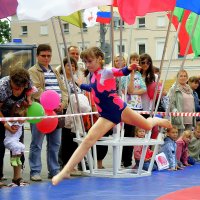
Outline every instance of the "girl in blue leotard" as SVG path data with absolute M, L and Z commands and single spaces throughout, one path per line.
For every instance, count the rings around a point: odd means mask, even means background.
M 117 124 L 121 122 L 139 127 L 146 130 L 150 130 L 156 125 L 161 126 L 166 128 L 170 128 L 171 126 L 170 122 L 166 119 L 157 118 L 155 117 L 146 119 L 136 112 L 127 106 L 117 94 L 116 89 L 115 77 L 130 75 L 131 71 L 138 67 L 137 63 L 134 63 L 121 69 L 111 68 L 113 69 L 103 69 L 103 65 L 104 55 L 100 49 L 96 47 L 91 48 L 87 49 L 81 53 L 81 57 L 91 75 L 90 84 L 81 84 L 80 79 L 78 83 L 82 89 L 92 92 L 92 95 L 100 116 L 94 125 L 90 129 L 87 135 L 72 156 L 61 172 L 54 176 L 52 180 L 52 184 L 54 185 L 58 184 L 61 180 L 65 178 L 69 178 L 71 172 L 77 164 L 81 161 L 88 151 L 96 142 L 98 140 Z

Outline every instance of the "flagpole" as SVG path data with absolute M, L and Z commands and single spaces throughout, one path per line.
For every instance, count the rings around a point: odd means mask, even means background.
M 51 20 L 54 33 L 55 39 L 56 39 L 56 43 L 58 51 L 60 61 L 61 65 L 61 66 L 63 73 L 65 85 L 67 88 L 69 96 L 71 95 L 70 88 L 67 80 L 65 68 L 63 63 L 61 53 L 60 48 L 58 44 L 59 44 L 58 37 L 56 31 L 55 25 L 53 17 L 52 16 Z M 70 108 L 72 111 L 73 113 L 73 108 L 71 102 L 72 101 L 69 101 L 70 107 Z M 74 116 L 73 118 L 73 122 L 75 127 L 76 127 L 76 122 Z
M 199 16 L 198 14 L 193 25 L 191 34 L 189 38 L 189 41 L 188 41 L 184 56 L 184 58 L 181 65 L 180 64 L 180 69 L 178 70 L 182 70 L 186 59 L 186 55 L 187 55 L 191 44 L 191 40 L 193 36 L 195 30 L 199 17 Z M 170 99 L 168 109 L 167 107 L 166 115 L 168 115 L 170 110 L 170 106 L 172 101 L 172 99 L 174 96 L 178 81 L 177 82 L 177 78 L 175 83 L 174 90 L 173 92 L 172 90 L 171 96 L 168 98 Z
M 72 80 L 73 87 L 76 88 L 76 84 L 75 83 L 73 74 L 72 69 L 72 67 L 69 54 L 67 46 L 66 40 L 64 36 L 64 32 L 60 17 L 58 17 L 59 26 L 60 26 L 61 33 L 65 48 L 68 62 L 70 67 L 69 67 Z M 91 152 L 90 150 L 87 154 L 89 167 L 90 169 L 91 174 L 93 171 L 92 162 L 91 164 L 92 160 L 93 159 L 89 159 L 91 158 Z M 81 113 L 80 110 L 80 104 L 78 98 L 77 92 L 75 89 L 74 93 L 77 101 L 77 106 L 78 104 L 77 108 L 79 113 Z M 85 129 L 82 116 L 80 116 L 81 125 L 83 132 L 83 134 L 84 138 L 86 136 Z M 84 172 L 86 169 L 86 168 L 84 160 L 81 161 L 81 162 L 83 170 Z M 77 132 L 76 130 L 76 137 L 79 138 L 80 136 Z
M 173 14 L 174 16 L 174 11 L 172 11 L 170 15 L 170 19 L 169 21 L 167 33 L 165 42 L 162 57 L 160 67 L 160 72 L 162 72 L 163 65 L 166 52 L 166 50 L 169 38 L 169 34 L 171 29 Z M 153 166 L 155 159 L 156 153 L 157 155 L 159 145 L 157 143 L 154 148 L 153 154 L 152 156 L 148 170 L 148 172 L 151 172 L 153 168 Z M 158 85 L 160 78 L 161 73 L 158 74 L 158 79 L 157 81 L 155 90 L 154 95 L 152 106 L 151 113 L 150 115 L 152 116 L 153 114 L 153 109 L 155 105 L 155 102 L 157 94 L 158 89 Z M 160 101 L 163 89 L 164 83 L 162 83 L 162 87 L 159 95 L 154 116 L 157 112 L 158 106 Z M 158 140 L 161 139 L 161 133 L 163 129 L 162 127 L 157 137 Z M 147 137 L 150 141 L 151 136 L 151 132 L 149 131 Z M 145 150 L 143 146 L 144 152 L 146 155 L 147 147 Z M 167 75 L 166 73 L 166 75 L 165 78 Z M 143 150 L 142 153 L 143 155 Z
M 195 21 L 193 25 L 191 34 L 189 38 L 189 39 L 185 52 L 183 60 L 181 64 L 181 68 L 179 69 L 183 69 L 186 59 L 187 55 L 188 54 L 191 43 L 191 41 L 193 37 L 199 18 L 199 15 L 197 15 L 195 19 Z
M 133 24 L 130 29 L 128 42 L 129 40 L 128 47 L 128 52 L 127 65 L 129 64 L 130 60 L 130 54 L 131 48 L 132 38 L 133 28 Z M 124 97 L 124 101 L 127 102 L 127 97 L 126 99 L 127 95 L 127 84 L 128 78 L 126 75 L 125 88 Z M 121 127 L 121 138 L 124 138 L 124 122 Z M 119 159 L 121 162 L 122 152 L 122 146 L 120 146 L 120 151 L 119 158 L 121 159 Z M 119 169 L 120 167 L 120 161 L 119 163 Z
M 66 40 L 64 34 L 63 28 L 60 17 L 58 17 L 59 27 L 60 25 L 61 34 L 63 41 L 64 45 L 67 58 L 68 62 L 70 67 L 69 66 L 70 72 L 70 74 L 72 78 L 72 83 L 74 88 L 76 88 L 76 84 L 75 83 L 73 74 L 72 69 L 70 58 L 67 45 Z M 78 107 L 78 111 L 80 114 L 80 107 L 78 99 L 77 91 L 75 89 L 74 94 L 75 92 L 75 96 L 77 100 Z M 85 128 L 84 130 L 83 120 L 81 120 L 82 128 L 84 135 L 85 133 Z
M 85 43 L 83 35 L 83 27 L 84 26 L 80 27 L 81 34 L 82 46 L 82 50 L 86 49 L 85 48 Z M 81 17 L 82 19 L 82 12 L 80 12 Z
M 172 11 L 170 15 L 170 18 L 167 31 L 165 42 L 162 56 L 161 60 L 160 69 L 160 73 L 158 75 L 158 79 L 157 81 L 155 90 L 152 104 L 150 116 L 152 116 L 153 115 L 153 111 L 155 107 L 155 102 L 157 94 L 158 88 L 158 82 L 159 84 L 161 74 L 163 67 L 164 60 L 166 52 L 168 42 L 169 38 L 170 31 L 171 29 L 172 22 L 173 12 L 175 11 Z M 163 95 L 162 94 L 162 91 L 161 90 L 159 96 Z M 155 110 L 154 115 L 155 115 L 157 111 L 158 110 Z M 157 104 L 159 104 L 159 101 L 157 101 Z
M 110 6 L 111 16 L 110 30 L 110 34 L 111 48 L 111 57 L 112 59 L 111 58 L 112 64 L 111 68 L 112 67 L 114 66 L 114 31 L 113 16 L 113 5 Z
M 176 45 L 177 45 L 178 37 L 182 23 L 182 22 L 183 21 L 179 22 L 176 34 L 174 41 L 174 42 L 171 53 L 167 67 L 163 82 L 162 81 L 162 85 L 160 93 L 162 94 L 162 93 L 164 86 L 165 83 L 167 78 L 168 74 L 172 59 L 175 49 Z M 159 95 L 158 99 L 158 103 L 159 101 L 160 103 L 161 95 Z M 157 112 L 159 104 L 157 104 L 155 109 Z M 166 114 L 167 117 L 169 113 L 169 110 Z

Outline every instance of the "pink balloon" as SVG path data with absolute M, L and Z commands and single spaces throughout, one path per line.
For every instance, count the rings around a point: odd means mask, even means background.
M 45 118 L 47 119 L 42 119 L 42 121 L 36 124 L 37 129 L 42 133 L 44 134 L 48 134 L 55 130 L 58 124 L 58 118 Z M 46 110 L 45 111 L 45 115 L 48 116 L 55 116 L 57 115 L 54 111 Z
M 45 110 L 53 110 L 59 107 L 60 101 L 60 97 L 58 93 L 56 91 L 52 90 L 46 90 L 48 91 L 44 91 L 41 95 L 40 99 L 40 103 L 41 103 Z

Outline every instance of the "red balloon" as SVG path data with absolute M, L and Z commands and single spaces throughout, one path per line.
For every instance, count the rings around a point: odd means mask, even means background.
M 36 124 L 37 129 L 42 133 L 44 134 L 48 134 L 55 130 L 58 124 L 58 118 L 45 118 L 47 119 L 42 119 L 42 121 Z M 55 116 L 57 115 L 54 111 L 46 110 L 45 111 L 45 115 L 48 116 Z

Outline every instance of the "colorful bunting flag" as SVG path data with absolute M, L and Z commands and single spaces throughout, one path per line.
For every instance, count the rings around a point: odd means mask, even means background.
M 87 26 L 87 27 L 91 27 L 95 25 L 96 24 L 97 24 L 96 20 L 97 16 L 97 12 L 99 11 L 98 7 L 92 7 L 94 8 L 89 8 L 84 10 L 83 15 L 83 19 Z
M 199 14 L 200 16 L 200 0 L 177 0 L 176 3 L 176 7 L 178 7 L 186 9 L 196 13 L 197 14 Z
M 182 8 L 176 7 L 174 10 L 174 14 L 173 12 L 174 16 L 176 16 L 177 17 L 179 22 L 181 22 L 184 14 L 184 9 Z
M 186 30 L 185 25 L 188 17 L 190 13 L 191 12 L 180 8 L 175 8 L 174 13 L 174 15 L 172 19 L 172 22 L 176 30 L 178 29 L 178 25 L 180 21 L 181 24 L 180 31 L 179 30 L 178 36 L 180 48 L 179 50 L 179 54 L 180 56 L 184 56 L 185 55 L 185 51 L 189 40 L 189 35 Z M 193 53 L 192 47 L 191 44 L 188 53 L 189 54 Z M 168 16 L 170 19 L 169 15 Z
M 16 12 L 17 4 L 18 6 L 17 0 L 0 0 L 0 19 L 5 18 L 9 16 L 11 16 L 15 14 Z
M 135 17 L 138 16 L 143 16 L 147 13 L 164 11 L 168 11 L 173 10 L 175 6 L 176 0 L 164 0 L 166 1 L 160 0 L 145 0 L 145 2 L 141 0 L 140 1 L 136 0 L 117 0 L 117 4 L 118 6 L 119 12 L 123 20 L 124 21 L 129 24 L 133 24 L 135 21 Z
M 69 23 L 74 25 L 75 26 L 82 28 L 83 26 L 82 19 L 80 11 L 78 11 L 68 16 L 62 16 L 60 17 L 61 19 L 62 20 Z
M 194 33 L 192 37 L 192 46 L 195 56 L 196 57 L 200 56 L 200 20 L 199 18 L 194 32 Z M 194 24 L 196 19 L 197 15 L 196 13 L 190 13 L 190 14 L 187 20 L 186 24 L 186 28 L 187 32 L 191 35 L 193 27 Z
M 57 0 L 53 1 L 45 0 L 33 0 L 35 1 L 27 0 L 18 0 L 17 14 L 19 19 L 22 20 L 29 20 L 44 21 L 52 17 L 57 16 L 67 16 L 75 12 L 80 10 L 98 6 L 107 5 L 112 5 L 112 0 Z
M 111 20 L 111 12 L 99 12 L 101 11 L 97 12 L 97 16 L 96 21 L 97 22 L 104 24 L 109 24 Z

